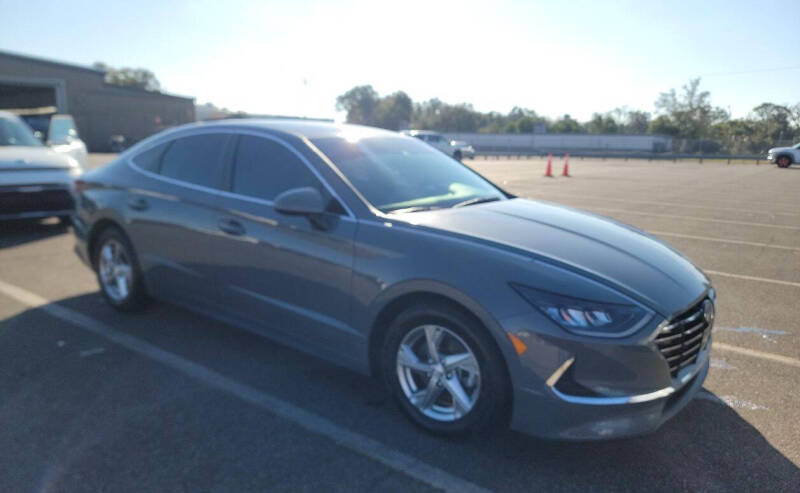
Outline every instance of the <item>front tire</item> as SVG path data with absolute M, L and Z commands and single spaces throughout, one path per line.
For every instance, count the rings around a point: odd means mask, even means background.
M 94 269 L 103 295 L 107 302 L 117 310 L 125 312 L 137 311 L 143 308 L 148 300 L 133 247 L 122 231 L 115 227 L 109 227 L 102 231 L 94 249 L 93 262 Z
M 456 160 L 461 161 L 462 159 L 462 154 L 460 150 L 456 150 L 453 155 L 453 156 Z
M 778 167 L 783 168 L 788 168 L 792 163 L 791 157 L 783 155 L 785 156 L 779 156 L 776 162 Z
M 390 325 L 380 355 L 383 378 L 390 392 L 406 416 L 415 424 L 432 433 L 455 435 L 488 428 L 504 421 L 510 402 L 510 385 L 502 356 L 485 328 L 465 314 L 443 302 L 411 307 L 400 313 Z

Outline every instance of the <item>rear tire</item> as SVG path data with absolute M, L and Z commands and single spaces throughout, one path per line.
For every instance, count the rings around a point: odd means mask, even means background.
M 380 357 L 383 380 L 402 411 L 413 423 L 430 432 L 438 434 L 455 435 L 481 430 L 505 423 L 511 400 L 510 384 L 503 358 L 486 329 L 469 316 L 445 303 L 436 302 L 410 307 L 399 314 L 390 325 L 381 350 Z M 431 340 L 437 340 L 438 345 L 433 358 L 429 349 Z
M 781 168 L 788 168 L 792 163 L 792 159 L 788 156 L 779 156 L 776 162 L 777 166 Z
M 101 232 L 94 249 L 92 262 L 103 296 L 110 305 L 119 311 L 126 312 L 137 311 L 143 309 L 149 299 L 144 286 L 141 273 L 134 250 L 130 242 L 123 232 L 116 227 L 111 226 Z

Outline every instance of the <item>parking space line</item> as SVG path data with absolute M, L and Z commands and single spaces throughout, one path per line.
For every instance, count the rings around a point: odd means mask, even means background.
M 437 489 L 456 492 L 487 492 L 484 488 L 421 461 L 414 457 L 389 447 L 373 439 L 342 427 L 325 418 L 234 380 L 194 362 L 125 333 L 114 329 L 80 312 L 61 306 L 25 289 L 0 280 L 0 291 L 7 296 L 32 308 L 39 308 L 49 315 L 103 338 L 209 386 L 269 412 L 316 434 L 326 437 L 341 446 Z
M 761 282 L 769 283 L 788 286 L 795 287 L 800 287 L 800 282 L 785 281 L 781 280 L 738 274 L 717 271 L 711 270 L 703 269 L 704 273 L 720 276 L 740 279 Z
M 696 221 L 719 223 L 733 224 L 757 227 L 773 228 L 800 231 L 800 227 L 796 226 L 779 225 L 766 223 L 708 218 L 701 218 L 697 217 L 647 212 L 620 209 L 597 207 L 588 207 L 587 209 L 591 211 L 599 211 L 615 213 L 623 213 L 647 216 Z
M 737 212 L 752 213 L 770 215 L 796 216 L 800 216 L 800 213 L 781 212 L 756 210 L 739 208 L 723 207 L 717 207 L 698 205 L 694 205 L 683 203 L 659 201 L 650 201 L 609 197 L 590 195 L 582 195 L 561 193 L 556 191 L 546 191 L 542 194 L 578 199 L 603 200 L 626 203 L 654 205 L 661 205 L 686 208 L 693 208 L 709 210 L 713 210 Z
M 714 341 L 712 345 L 712 350 L 716 349 L 768 360 L 800 368 L 800 360 L 786 356 L 750 349 Z
M 795 251 L 800 252 L 800 248 L 781 245 L 776 245 L 764 243 L 718 238 L 684 234 L 660 231 L 648 230 L 649 233 L 665 236 L 714 242 L 735 244 L 767 248 Z

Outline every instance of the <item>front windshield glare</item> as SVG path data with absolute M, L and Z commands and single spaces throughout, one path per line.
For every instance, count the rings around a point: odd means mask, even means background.
M 415 139 L 399 136 L 365 137 L 355 141 L 340 137 L 319 138 L 312 141 L 340 170 L 369 202 L 384 213 L 404 212 L 451 207 L 474 199 L 499 200 L 505 197 L 499 190 L 461 164 L 435 149 Z
M 23 122 L 15 118 L 0 118 L 0 146 L 42 146 L 41 142 L 34 136 L 30 128 Z

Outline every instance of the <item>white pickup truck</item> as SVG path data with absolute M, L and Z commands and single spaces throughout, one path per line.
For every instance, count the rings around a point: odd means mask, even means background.
M 474 148 L 466 142 L 462 141 L 455 141 L 449 139 L 443 135 L 433 131 L 417 130 L 407 130 L 402 132 L 406 135 L 419 139 L 460 161 L 463 158 L 474 158 L 475 154 Z
M 769 149 L 767 156 L 768 160 L 782 168 L 786 168 L 793 164 L 800 163 L 800 142 L 791 147 L 778 147 Z

